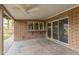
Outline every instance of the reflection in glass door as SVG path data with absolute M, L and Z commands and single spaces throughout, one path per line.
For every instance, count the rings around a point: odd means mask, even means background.
M 58 21 L 54 21 L 56 22 L 53 22 L 52 26 L 53 25 L 52 29 L 53 27 L 53 38 L 57 40 L 58 40 Z
M 68 19 L 64 19 L 60 20 L 53 22 L 47 24 L 47 35 L 50 39 L 51 38 L 51 34 L 52 34 L 52 38 L 59 41 L 66 43 L 68 43 Z M 51 26 L 51 24 L 52 24 L 52 25 Z
M 48 37 L 51 38 L 51 23 L 48 23 L 47 26 L 48 30 L 47 28 Z
M 68 43 L 68 19 L 62 19 L 64 20 L 60 20 L 59 23 L 59 40 L 63 42 Z

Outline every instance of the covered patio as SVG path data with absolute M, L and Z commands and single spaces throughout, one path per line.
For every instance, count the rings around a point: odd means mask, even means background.
M 1 54 L 8 55 L 79 55 L 79 5 L 77 4 L 9 4 L 11 5 L 7 4 L 2 4 L 4 5 L 0 5 L 0 54 L 3 55 Z M 4 26 L 3 22 L 4 24 L 3 18 L 4 20 L 5 15 L 14 21 L 14 23 L 12 29 L 10 30 L 13 34 L 13 36 L 10 36 L 9 40 L 4 41 Z

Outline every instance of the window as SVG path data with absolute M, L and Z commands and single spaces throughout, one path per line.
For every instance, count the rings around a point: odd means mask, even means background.
M 44 31 L 44 22 L 28 22 L 28 31 Z
M 44 23 L 40 22 L 39 25 L 40 29 L 39 27 L 40 30 L 44 30 Z
M 33 30 L 33 23 L 29 23 L 28 28 L 29 30 Z
M 34 23 L 34 30 L 38 30 L 38 23 L 36 23 L 38 22 Z

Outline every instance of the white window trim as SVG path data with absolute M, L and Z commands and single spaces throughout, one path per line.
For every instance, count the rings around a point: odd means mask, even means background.
M 44 27 L 44 22 L 35 21 L 31 22 L 33 21 L 28 21 L 27 25 L 28 29 L 28 31 L 43 31 L 45 30 Z M 31 30 L 29 28 L 29 24 L 32 23 L 33 23 L 33 29 Z M 35 29 L 35 23 L 38 23 L 38 29 L 36 30 Z M 40 28 L 40 23 L 42 23 L 43 27 L 41 30 Z

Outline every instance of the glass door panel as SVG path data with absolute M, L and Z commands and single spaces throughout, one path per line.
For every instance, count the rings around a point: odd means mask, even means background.
M 58 21 L 54 22 L 53 23 L 53 28 L 52 26 L 53 30 L 53 38 L 57 40 L 58 40 Z
M 47 34 L 50 39 L 51 37 L 51 23 L 48 23 L 47 26 Z
M 63 42 L 68 43 L 68 19 L 62 19 L 64 20 L 60 20 L 59 23 L 59 40 Z

